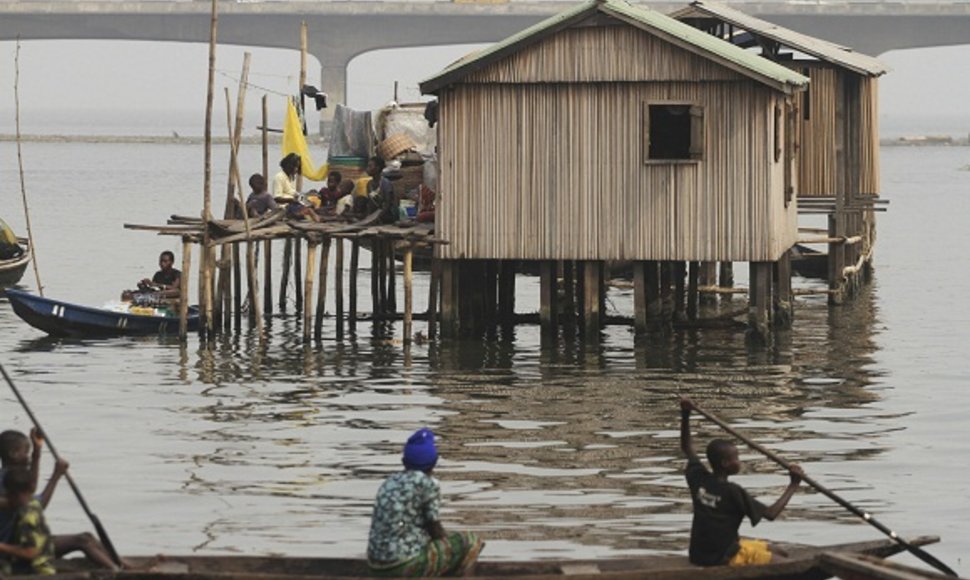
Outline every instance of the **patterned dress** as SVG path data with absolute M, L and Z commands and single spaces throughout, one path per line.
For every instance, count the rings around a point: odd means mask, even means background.
M 13 535 L 9 543 L 26 548 L 38 548 L 38 556 L 30 561 L 14 559 L 6 561 L 6 568 L 9 573 L 18 574 L 51 575 L 56 573 L 53 565 L 54 555 L 54 547 L 49 529 L 46 522 L 41 504 L 34 498 L 30 503 L 18 510 L 16 514 Z M 0 562 L 0 572 L 4 571 L 5 565 Z
M 442 539 L 433 540 L 427 530 L 431 523 L 439 521 L 440 501 L 440 489 L 437 480 L 422 471 L 408 470 L 390 476 L 379 489 L 375 503 L 368 545 L 368 560 L 372 573 L 384 576 L 433 576 L 460 575 L 475 562 L 484 544 L 473 534 L 465 532 L 452 532 Z

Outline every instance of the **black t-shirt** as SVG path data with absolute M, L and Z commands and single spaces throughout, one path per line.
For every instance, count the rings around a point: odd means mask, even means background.
M 696 456 L 691 456 L 688 461 L 685 474 L 692 498 L 693 506 L 693 517 L 690 540 L 689 557 L 691 563 L 706 566 L 723 564 L 732 558 L 739 549 L 738 528 L 746 515 L 754 526 L 760 521 L 767 507 L 752 497 L 740 486 L 732 482 L 719 480 L 706 468 Z
M 160 270 L 153 275 L 152 283 L 161 284 L 168 286 L 173 285 L 176 281 L 180 279 L 180 271 L 173 268 L 167 271 Z

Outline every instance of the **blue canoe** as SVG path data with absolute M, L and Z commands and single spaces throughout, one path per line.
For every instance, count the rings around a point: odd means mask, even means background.
M 20 290 L 6 289 L 5 293 L 17 315 L 32 326 L 53 336 L 64 337 L 83 337 L 129 335 L 178 334 L 179 318 L 174 316 L 139 315 L 77 305 L 38 296 Z M 199 318 L 197 307 L 189 307 L 188 325 L 189 331 L 197 329 Z

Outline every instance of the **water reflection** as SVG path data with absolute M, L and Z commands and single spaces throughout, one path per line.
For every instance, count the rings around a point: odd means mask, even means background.
M 894 417 L 868 412 L 864 406 L 879 398 L 870 388 L 878 313 L 870 291 L 850 305 L 830 310 L 821 299 L 800 301 L 794 330 L 778 334 L 767 348 L 749 348 L 742 330 L 730 327 L 660 333 L 636 339 L 627 327 L 607 327 L 602 343 L 591 347 L 567 335 L 552 344 L 540 344 L 537 327 L 503 329 L 480 339 L 402 346 L 396 323 L 360 324 L 358 337 L 304 346 L 297 317 L 275 317 L 264 340 L 250 333 L 220 339 L 207 348 L 180 347 L 177 379 L 193 393 L 165 410 L 187 420 L 154 434 L 172 445 L 159 459 L 189 468 L 181 485 L 185 493 L 223 501 L 234 509 L 203 512 L 193 523 L 204 528 L 203 549 L 228 550 L 242 545 L 267 546 L 284 536 L 298 552 L 310 528 L 314 546 L 334 555 L 358 554 L 362 551 L 373 493 L 382 477 L 399 466 L 400 442 L 417 426 L 430 425 L 442 436 L 442 477 L 448 524 L 479 530 L 491 539 L 490 558 L 639 554 L 685 548 L 690 513 L 677 448 L 676 396 L 686 393 L 795 461 L 821 469 L 835 462 L 869 460 L 885 452 Z M 739 480 L 756 494 L 775 495 L 785 483 L 774 464 L 746 453 L 747 471 Z M 793 509 L 789 519 L 826 517 L 846 522 L 852 519 L 822 500 L 809 498 Z M 850 496 L 867 490 L 851 478 L 841 478 L 832 487 Z M 720 435 L 711 425 L 700 423 L 698 440 Z

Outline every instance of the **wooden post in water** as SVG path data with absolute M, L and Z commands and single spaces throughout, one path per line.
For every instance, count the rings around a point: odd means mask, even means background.
M 447 337 L 454 337 L 458 321 L 458 291 L 456 269 L 455 261 L 450 259 L 439 259 L 440 264 L 441 306 L 441 312 L 442 334 Z
M 387 306 L 390 313 L 397 314 L 396 289 L 396 265 L 394 241 L 389 239 L 386 243 L 387 271 Z
M 576 284 L 575 263 L 571 260 L 565 260 L 562 267 L 564 292 L 562 324 L 570 329 L 575 327 L 577 315 L 576 304 Z
M 673 263 L 672 272 L 674 279 L 674 320 L 679 322 L 686 319 L 686 286 L 685 281 L 687 273 L 687 263 L 679 260 Z
M 372 318 L 376 319 L 379 313 L 382 312 L 382 305 L 380 291 L 380 274 L 381 270 L 380 266 L 381 262 L 380 253 L 381 255 L 379 240 L 376 238 L 372 238 L 370 247 L 371 259 L 371 288 L 372 310 Z
M 189 283 L 191 263 L 192 247 L 192 240 L 187 236 L 182 236 L 182 270 L 183 274 L 180 278 L 179 319 L 179 339 L 184 342 L 187 338 L 187 326 L 189 295 Z
M 301 281 L 301 270 L 299 266 L 302 260 L 302 246 L 301 237 L 293 238 L 293 253 L 294 267 L 293 271 L 294 281 L 295 307 L 297 314 L 303 310 L 303 289 Z M 300 64 L 298 88 L 300 92 L 300 113 L 304 114 L 304 98 L 301 90 L 306 83 L 308 40 L 308 31 L 305 19 L 301 22 L 300 33 Z M 297 192 L 302 192 L 303 185 L 302 164 L 301 171 L 296 174 L 296 186 Z M 304 129 L 304 136 L 307 134 Z
M 329 265 L 329 258 L 332 240 L 329 236 L 323 238 L 323 246 L 320 258 L 320 267 L 319 276 L 318 293 L 314 326 L 314 337 L 316 341 L 322 340 L 322 326 L 325 312 L 325 308 L 327 287 L 327 280 Z
M 437 322 L 439 294 L 439 290 L 442 276 L 441 269 L 441 262 L 438 258 L 432 257 L 428 304 L 427 310 L 428 322 L 428 336 L 429 340 L 434 340 L 437 336 Z
M 701 273 L 701 263 L 694 261 L 690 261 L 688 268 L 687 303 L 686 307 L 687 319 L 692 322 L 696 322 L 698 318 L 699 300 L 699 280 Z
M 718 284 L 720 288 L 729 289 L 734 287 L 733 263 L 729 261 L 725 262 L 720 262 L 719 269 Z M 722 302 L 729 302 L 733 299 L 733 294 L 729 293 L 720 294 Z
M 212 115 L 214 96 L 214 85 L 216 50 L 218 23 L 218 9 L 217 0 L 212 0 L 211 5 L 210 33 L 208 57 L 208 73 L 204 138 L 204 159 L 203 212 L 202 216 L 204 229 L 200 265 L 200 292 L 203 299 L 200 304 L 202 311 L 202 323 L 199 331 L 205 336 L 211 335 L 213 328 L 211 264 L 214 254 L 208 246 L 210 240 L 209 223 L 212 219 L 211 204 Z
M 542 334 L 547 337 L 554 337 L 557 332 L 557 295 L 556 262 L 551 260 L 542 260 L 539 265 L 540 269 L 540 321 Z
M 305 293 L 306 299 L 305 308 L 303 312 L 303 342 L 308 343 L 311 338 L 311 331 L 314 313 L 313 308 L 313 287 L 315 276 L 314 268 L 316 264 L 317 240 L 313 238 L 308 238 L 307 253 L 305 283 Z
M 302 273 L 300 266 L 302 259 L 302 238 L 296 236 L 293 240 L 294 257 L 293 262 L 294 291 L 295 297 L 295 310 L 299 315 L 303 310 L 303 296 Z
M 749 299 L 749 336 L 763 343 L 769 335 L 770 288 L 772 280 L 772 262 L 750 262 L 749 268 L 750 272 Z
M 358 292 L 359 253 L 360 247 L 359 239 L 355 236 L 351 242 L 351 253 L 349 278 L 349 301 L 348 316 L 349 326 L 352 333 L 356 332 Z
M 638 260 L 633 263 L 634 299 L 634 320 L 635 332 L 638 334 L 645 334 L 648 330 L 647 288 L 646 273 L 648 262 Z
M 272 272 L 272 243 L 270 239 L 266 239 L 263 243 L 263 256 L 264 278 L 264 314 L 268 316 L 272 315 L 273 311 Z
M 510 324 L 514 323 L 515 313 L 515 280 L 516 262 L 513 260 L 502 260 L 499 265 L 498 282 L 498 313 L 500 321 L 504 324 Z
M 334 279 L 335 283 L 334 294 L 335 298 L 336 320 L 336 337 L 338 341 L 342 341 L 344 337 L 344 305 L 343 300 L 344 296 L 343 285 L 344 253 L 344 242 L 343 238 L 336 238 L 335 263 L 335 274 Z
M 773 268 L 775 291 L 773 295 L 774 324 L 776 328 L 786 329 L 791 328 L 793 317 L 792 288 L 791 279 L 791 250 L 787 250 L 778 261 L 773 264 Z
M 663 304 L 663 298 L 661 294 L 661 281 L 660 264 L 656 261 L 647 261 L 645 264 L 645 272 L 644 276 L 646 307 L 646 313 L 648 330 L 656 330 L 662 327 L 664 323 Z
M 279 294 L 279 308 L 280 312 L 286 312 L 287 302 L 286 297 L 288 288 L 290 269 L 292 257 L 292 240 L 286 237 L 284 245 L 282 270 Z
M 585 291 L 584 296 L 584 333 L 587 340 L 594 341 L 599 340 L 602 323 L 601 298 L 602 263 L 597 261 L 585 261 L 583 269 Z
M 716 262 L 709 261 L 700 263 L 700 267 L 699 286 L 708 287 L 717 285 L 717 277 L 718 263 Z M 711 305 L 717 302 L 717 296 L 713 293 L 705 293 L 699 295 L 698 299 L 700 305 Z
M 670 324 L 673 320 L 675 307 L 674 302 L 673 288 L 674 284 L 674 263 L 670 261 L 664 261 L 660 263 L 660 285 L 661 307 L 661 316 L 665 326 Z
M 829 286 L 829 304 L 838 305 L 844 302 L 844 282 L 843 270 L 845 266 L 845 245 L 841 243 L 829 243 L 828 248 Z M 828 219 L 829 237 L 833 239 L 844 238 L 845 230 L 844 217 L 837 210 L 835 214 L 829 215 Z
M 404 308 L 403 341 L 405 345 L 410 344 L 412 337 L 413 294 L 413 278 L 412 273 L 413 251 L 413 243 L 407 242 L 404 248 L 403 283 L 404 283 Z

